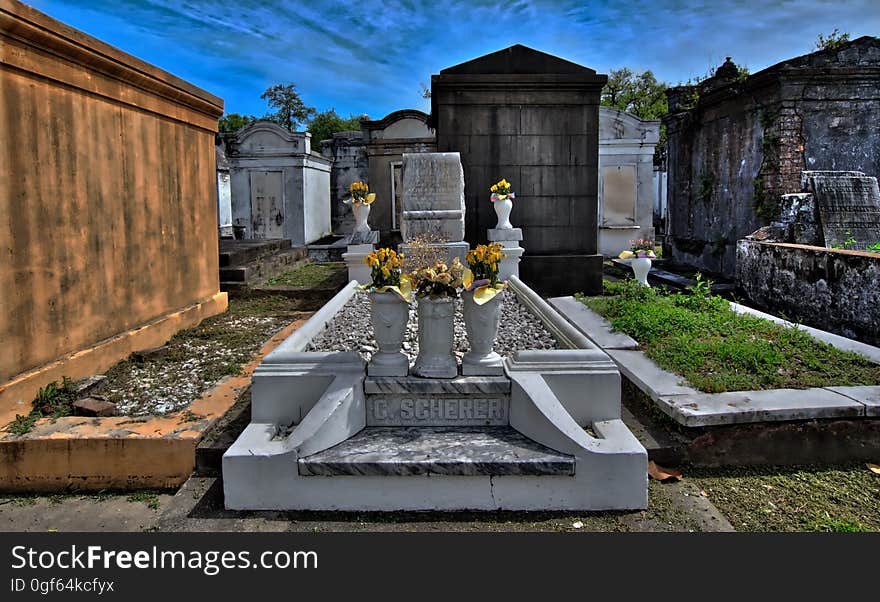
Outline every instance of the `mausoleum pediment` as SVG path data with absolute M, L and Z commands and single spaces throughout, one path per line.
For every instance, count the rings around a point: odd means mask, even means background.
M 274 123 L 266 121 L 260 121 L 244 128 L 237 133 L 236 142 L 238 154 L 304 153 L 304 146 L 305 134 L 292 132 Z
M 565 74 L 596 75 L 595 70 L 583 66 L 549 54 L 518 44 L 442 70 L 440 75 L 497 74 Z

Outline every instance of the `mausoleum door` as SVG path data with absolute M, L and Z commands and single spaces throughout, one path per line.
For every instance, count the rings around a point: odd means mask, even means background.
M 252 221 L 253 225 L 253 238 L 260 239 L 272 239 L 283 238 L 283 224 L 284 220 L 283 205 L 283 186 L 282 171 L 250 171 Z

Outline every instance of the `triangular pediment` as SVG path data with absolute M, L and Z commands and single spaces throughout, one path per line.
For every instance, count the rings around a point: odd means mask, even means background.
M 583 66 L 549 54 L 518 44 L 442 70 L 441 75 L 499 74 L 525 75 L 530 74 L 567 74 L 596 75 L 595 70 Z

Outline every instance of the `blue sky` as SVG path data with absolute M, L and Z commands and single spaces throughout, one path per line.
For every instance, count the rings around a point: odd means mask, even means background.
M 400 108 L 429 109 L 428 102 L 420 97 L 420 85 L 441 69 L 517 43 L 523 44 L 605 72 L 624 66 L 640 71 L 650 68 L 660 80 L 674 84 L 705 73 L 728 55 L 754 72 L 775 63 L 811 51 L 818 35 L 838 28 L 854 37 L 880 34 L 880 0 L 708 0 L 539 1 L 485 2 L 478 0 L 369 0 L 345 1 L 235 0 L 28 0 L 32 6 L 224 98 L 227 112 L 263 115 L 269 110 L 259 95 L 271 84 L 294 82 L 306 104 L 321 109 L 335 108 L 342 116 L 366 114 L 375 119 Z

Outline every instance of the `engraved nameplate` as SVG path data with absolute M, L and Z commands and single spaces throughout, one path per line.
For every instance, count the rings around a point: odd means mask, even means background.
M 508 424 L 509 403 L 507 399 L 466 397 L 460 398 L 409 398 L 387 397 L 368 397 L 366 403 L 367 417 L 367 426 L 500 426 Z

